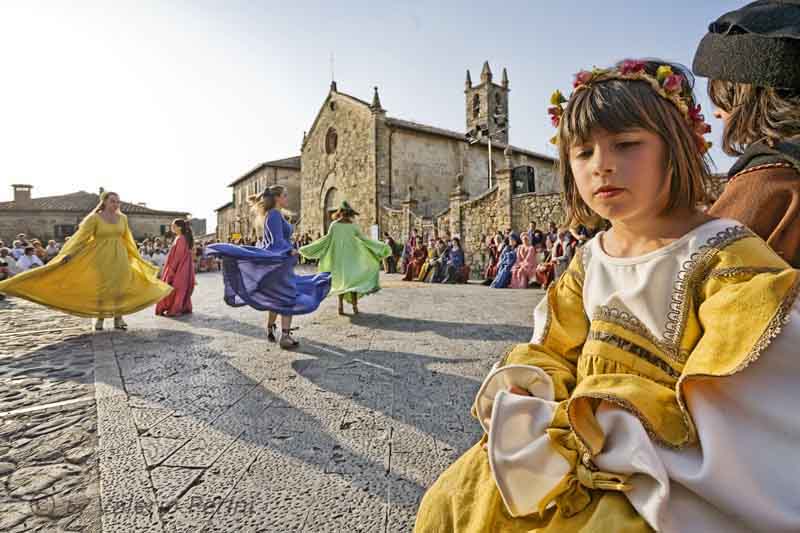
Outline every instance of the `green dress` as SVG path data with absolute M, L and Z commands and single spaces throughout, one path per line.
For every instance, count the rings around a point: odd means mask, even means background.
M 337 221 L 331 225 L 327 234 L 322 238 L 299 249 L 300 254 L 305 258 L 319 260 L 319 272 L 330 272 L 332 276 L 332 286 L 329 294 L 344 295 L 347 302 L 352 302 L 351 293 L 357 293 L 358 297 L 379 291 L 379 272 L 382 259 L 392 254 L 388 244 L 366 238 L 356 224 Z

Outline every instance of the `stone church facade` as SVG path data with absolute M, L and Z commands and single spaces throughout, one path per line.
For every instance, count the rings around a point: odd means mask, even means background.
M 302 231 L 325 232 L 331 214 L 342 199 L 347 199 L 361 214 L 358 220 L 364 230 L 377 226 L 384 230 L 390 228 L 392 213 L 401 208 L 410 191 L 415 203 L 415 213 L 422 217 L 432 219 L 439 213 L 449 208 L 451 194 L 457 189 L 468 197 L 478 197 L 497 186 L 497 173 L 507 162 L 523 177 L 517 189 L 521 193 L 554 193 L 558 189 L 554 173 L 554 158 L 508 144 L 508 109 L 509 81 L 504 68 L 501 84 L 494 83 L 488 61 L 483 67 L 479 84 L 473 85 L 468 71 L 465 85 L 466 125 L 475 142 L 471 144 L 464 133 L 447 130 L 390 116 L 381 104 L 377 88 L 370 103 L 339 91 L 334 82 L 309 131 L 304 137 L 301 156 Z M 492 139 L 491 166 L 488 147 L 489 135 Z
M 434 227 L 451 209 L 453 194 L 466 201 L 485 198 L 498 189 L 502 170 L 508 168 L 509 193 L 534 198 L 557 195 L 559 187 L 554 170 L 555 158 L 509 144 L 509 78 L 504 68 L 499 83 L 495 82 L 490 66 L 485 62 L 478 83 L 473 84 L 468 70 L 464 88 L 465 132 L 452 131 L 391 116 L 383 106 L 376 86 L 371 103 L 339 90 L 334 81 L 308 132 L 304 133 L 300 156 L 280 161 L 297 161 L 296 172 L 281 171 L 292 198 L 300 201 L 291 208 L 299 214 L 298 232 L 322 234 L 327 230 L 332 213 L 345 198 L 361 215 L 356 219 L 366 233 L 389 231 L 397 238 L 405 236 L 401 221 L 404 208 L 427 227 Z M 264 189 L 260 173 L 269 170 L 277 162 L 269 162 L 233 182 L 233 200 L 217 209 L 218 238 L 225 241 L 236 235 L 248 236 L 253 230 L 244 200 L 248 195 Z

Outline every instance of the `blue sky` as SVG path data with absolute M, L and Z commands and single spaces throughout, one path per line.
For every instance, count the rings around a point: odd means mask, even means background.
M 32 183 L 34 197 L 103 188 L 119 191 L 125 201 L 146 202 L 150 207 L 186 210 L 209 219 L 209 230 L 214 228 L 213 210 L 231 197 L 227 184 L 260 162 L 299 154 L 303 131 L 308 129 L 330 86 L 332 53 L 338 89 L 369 101 L 376 84 L 388 114 L 458 131 L 465 128 L 463 87 L 466 68 L 478 79 L 482 62 L 488 59 L 497 78 L 506 66 L 510 80 L 510 135 L 512 144 L 554 154 L 546 140 L 553 134 L 546 113 L 548 95 L 556 88 L 569 89 L 573 73 L 582 68 L 607 65 L 621 58 L 655 56 L 690 65 L 696 46 L 712 19 L 745 3 L 717 0 L 638 1 L 419 2 L 339 1 L 106 1 L 50 2 L 5 0 L 0 5 L 0 63 L 4 71 L 0 100 L 0 201 L 11 199 L 10 183 Z M 711 151 L 719 171 L 726 171 L 732 161 L 715 148 Z M 709 110 L 703 78 L 697 83 L 704 110 Z M 722 127 L 713 121 L 712 140 L 717 141 Z

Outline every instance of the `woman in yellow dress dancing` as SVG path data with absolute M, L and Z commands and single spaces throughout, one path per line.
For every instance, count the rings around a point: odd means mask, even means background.
M 67 241 L 58 255 L 45 266 L 27 271 L 0 283 L 0 292 L 29 300 L 73 315 L 96 318 L 95 330 L 103 330 L 103 319 L 113 317 L 115 329 L 128 329 L 122 317 L 154 304 L 169 294 L 173 288 L 157 279 L 157 269 L 140 257 L 131 233 L 126 216 L 119 211 L 120 201 L 118 194 L 108 191 L 101 194 L 98 206 L 81 223 L 76 233 Z

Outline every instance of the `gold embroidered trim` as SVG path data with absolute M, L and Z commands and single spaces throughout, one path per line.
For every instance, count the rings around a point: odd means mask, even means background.
M 708 278 L 730 278 L 742 275 L 756 275 L 764 273 L 778 273 L 783 272 L 786 268 L 774 267 L 731 267 L 729 268 L 717 269 L 713 270 L 708 274 Z
M 736 368 L 725 374 L 688 374 L 681 377 L 676 384 L 677 401 L 686 422 L 692 433 L 692 437 L 696 439 L 696 428 L 683 398 L 682 389 L 684 383 L 687 379 L 698 378 L 713 378 L 730 376 L 740 372 L 758 359 L 766 348 L 768 348 L 772 341 L 781 331 L 784 325 L 789 321 L 791 309 L 800 292 L 800 274 L 796 274 L 796 278 L 792 287 L 789 291 L 755 344 L 751 348 L 748 354 Z
M 733 243 L 747 237 L 756 235 L 744 225 L 737 225 L 728 227 L 707 240 L 683 265 L 674 284 L 663 336 L 669 347 L 671 355 L 684 362 L 689 354 L 680 350 L 680 341 L 683 334 L 688 316 L 689 305 L 691 296 L 695 296 L 702 281 L 706 279 L 711 261 L 718 252 Z
M 618 325 L 628 330 L 645 338 L 660 349 L 671 359 L 679 364 L 684 364 L 688 356 L 688 352 L 681 357 L 675 357 L 676 351 L 674 347 L 663 340 L 659 339 L 636 317 L 632 314 L 626 311 L 608 306 L 600 306 L 595 311 L 593 315 L 592 320 L 602 321 Z
M 587 340 L 593 340 L 606 343 L 620 349 L 637 357 L 658 368 L 668 375 L 677 380 L 680 376 L 680 372 L 676 370 L 655 354 L 643 347 L 633 342 L 611 333 L 593 330 L 589 332 Z
M 655 430 L 651 423 L 632 403 L 625 399 L 612 395 L 604 393 L 593 393 L 590 392 L 582 394 L 576 398 L 570 399 L 567 408 L 568 419 L 571 429 L 580 443 L 585 449 L 590 450 L 589 446 L 583 439 L 579 432 L 575 430 L 575 425 L 572 416 L 571 404 L 574 400 L 579 399 L 591 398 L 606 401 L 613 404 L 634 416 L 639 420 L 650 438 L 655 442 L 665 447 L 673 449 L 678 449 L 685 446 L 683 444 L 677 445 L 671 443 L 661 438 Z M 688 438 L 685 442 L 689 442 Z
M 729 179 L 728 184 L 735 179 L 742 176 L 752 172 L 766 169 L 771 168 L 794 168 L 794 166 L 787 162 L 776 162 L 767 164 L 759 165 L 749 168 L 743 170 Z

